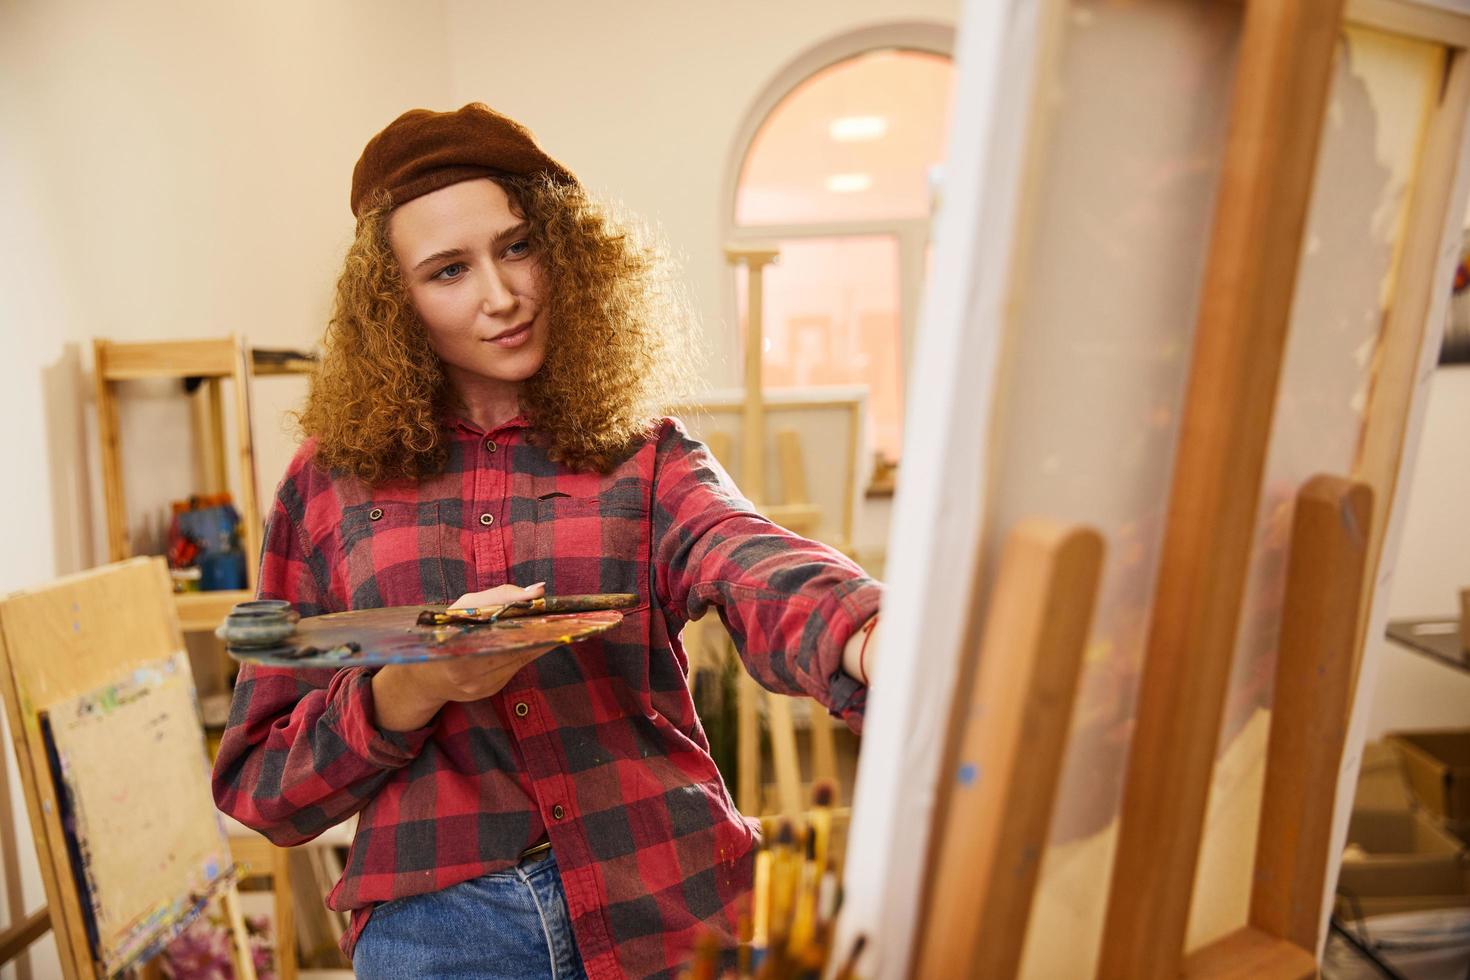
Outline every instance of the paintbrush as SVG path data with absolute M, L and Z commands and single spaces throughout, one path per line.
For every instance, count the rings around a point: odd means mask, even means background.
M 851 980 L 855 975 L 857 964 L 866 945 L 867 939 L 866 935 L 859 935 L 856 939 L 850 952 L 843 964 L 833 976 L 833 980 Z
M 750 913 L 741 913 L 738 922 L 738 938 L 736 971 L 737 977 L 745 977 L 749 975 L 752 967 L 752 919 Z
M 832 827 L 832 809 L 836 796 L 836 788 L 831 781 L 823 780 L 814 784 L 812 793 L 813 801 L 813 808 L 809 815 L 810 832 L 815 838 L 814 860 L 818 869 L 825 869 L 829 863 Z
M 418 626 L 467 625 L 489 625 L 502 619 L 627 608 L 637 604 L 639 597 L 635 594 L 585 594 L 583 595 L 551 596 L 475 608 L 453 608 L 441 611 L 430 609 L 423 610 L 416 621 Z
M 750 948 L 749 967 L 759 969 L 765 956 L 769 940 L 770 894 L 772 871 L 772 853 L 763 847 L 755 856 L 754 885 L 752 896 L 752 930 Z
M 789 933 L 796 890 L 800 875 L 800 871 L 796 849 L 796 831 L 790 820 L 782 819 L 778 825 L 771 876 L 771 907 L 770 916 L 772 945 L 783 945 Z
M 809 832 L 806 837 L 806 859 L 801 862 L 795 900 L 795 910 L 789 938 L 789 947 L 794 958 L 804 966 L 816 937 L 817 898 L 819 873 L 815 859 L 816 835 Z
M 717 934 L 711 931 L 700 936 L 694 947 L 694 957 L 689 967 L 682 975 L 689 980 L 715 980 L 720 958 L 720 942 Z

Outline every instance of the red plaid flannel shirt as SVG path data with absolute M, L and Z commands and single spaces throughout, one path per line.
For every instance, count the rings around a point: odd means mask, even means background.
M 525 421 L 519 418 L 488 433 L 463 420 L 453 423 L 451 461 L 440 477 L 373 488 L 313 466 L 310 441 L 298 452 L 278 490 L 265 535 L 259 594 L 292 601 L 304 616 L 357 608 L 444 602 L 504 583 L 546 582 L 548 594 L 635 592 L 644 600 L 602 637 L 553 650 L 518 673 L 501 693 L 478 702 L 446 704 L 427 728 L 400 734 L 375 727 L 369 668 L 295 671 L 243 666 L 213 776 L 218 807 L 282 845 L 303 843 L 354 813 L 361 814 L 343 878 L 328 896 L 328 905 L 354 913 L 344 947 L 349 953 L 375 904 L 444 887 L 514 865 L 524 849 L 548 835 L 557 856 L 577 943 L 590 978 L 672 976 L 703 929 L 731 936 L 752 873 L 754 826 L 738 814 L 712 759 L 686 683 L 687 663 L 678 635 L 684 623 L 715 606 L 754 678 L 773 691 L 811 696 L 857 728 L 866 691 L 840 669 L 847 639 L 877 610 L 882 588 L 838 552 L 787 532 L 755 514 L 708 451 L 671 419 L 608 475 L 571 472 L 524 439 Z

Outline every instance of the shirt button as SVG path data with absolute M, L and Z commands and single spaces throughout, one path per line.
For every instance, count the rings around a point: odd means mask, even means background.
M 551 814 L 554 820 L 562 820 L 566 814 L 563 806 L 559 804 L 552 806 Z
M 488 452 L 493 453 L 497 452 L 497 444 L 491 439 L 487 439 L 485 443 L 485 447 Z
M 489 526 L 493 524 L 494 520 L 494 516 L 489 513 L 485 513 L 480 516 L 480 523 L 485 526 Z
M 519 702 L 514 707 L 514 711 L 517 717 L 525 718 L 529 712 L 529 707 L 527 703 L 523 702 Z
M 369 513 L 369 520 L 376 521 L 382 517 L 383 513 L 382 508 L 373 508 Z

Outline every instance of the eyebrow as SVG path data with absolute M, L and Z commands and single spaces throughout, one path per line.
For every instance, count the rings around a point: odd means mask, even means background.
M 425 258 L 414 266 L 413 270 L 415 274 L 427 266 L 454 259 L 460 258 L 469 254 L 469 250 L 462 247 L 456 247 L 435 252 Z M 506 229 L 497 234 L 492 241 L 492 246 L 497 246 L 505 240 L 522 234 L 529 229 L 529 221 L 522 221 L 516 225 Z

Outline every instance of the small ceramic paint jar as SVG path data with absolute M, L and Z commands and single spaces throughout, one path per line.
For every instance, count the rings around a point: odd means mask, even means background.
M 257 600 L 236 605 L 215 633 L 230 646 L 244 648 L 248 647 L 255 648 L 276 646 L 294 633 L 299 614 L 288 603 L 281 600 Z
M 288 613 L 293 612 L 291 603 L 285 600 L 274 599 L 270 600 L 252 600 L 236 604 L 232 609 L 232 613 L 260 611 Z

